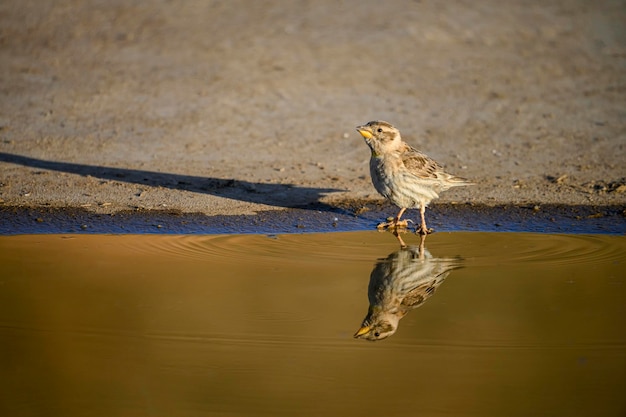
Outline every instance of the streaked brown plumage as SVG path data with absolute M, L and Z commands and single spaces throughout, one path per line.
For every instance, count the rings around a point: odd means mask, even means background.
M 438 197 L 439 193 L 452 187 L 469 185 L 473 184 L 465 179 L 445 172 L 438 163 L 426 155 L 402 141 L 399 130 L 386 121 L 372 121 L 364 125 L 357 127 L 357 131 L 361 134 L 371 151 L 370 172 L 373 184 L 377 191 L 400 209 L 399 213 L 391 221 L 379 224 L 378 228 L 387 227 L 391 228 L 406 227 L 407 223 L 399 221 L 406 208 L 420 208 L 421 224 L 417 231 L 421 234 L 426 234 L 432 231 L 427 228 L 425 220 L 425 209 L 432 200 Z
M 422 243 L 419 247 L 415 246 L 405 247 L 398 251 L 392 253 L 385 259 L 379 260 L 371 273 L 368 291 L 369 306 L 367 314 L 354 337 L 375 341 L 386 338 L 394 334 L 398 328 L 399 322 L 408 312 L 424 304 L 435 292 L 452 270 L 462 267 L 462 258 L 434 258 L 423 246 L 424 235 L 422 235 Z

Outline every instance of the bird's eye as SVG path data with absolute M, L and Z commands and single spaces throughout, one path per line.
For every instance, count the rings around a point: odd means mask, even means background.
M 378 128 L 377 131 L 377 132 L 382 133 L 383 132 L 382 128 Z
M 375 332 L 374 335 L 375 337 L 379 337 L 380 335 L 380 333 L 379 332 Z

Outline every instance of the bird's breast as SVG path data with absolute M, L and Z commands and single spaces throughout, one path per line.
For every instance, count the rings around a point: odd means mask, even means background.
M 393 177 L 394 174 L 392 166 L 386 158 L 373 156 L 370 160 L 370 171 L 372 182 L 376 190 L 385 197 L 389 197 L 392 191 Z

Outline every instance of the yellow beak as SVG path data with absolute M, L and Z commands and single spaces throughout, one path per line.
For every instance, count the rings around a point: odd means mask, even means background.
M 371 131 L 367 130 L 367 128 L 359 126 L 358 128 L 357 126 L 357 130 L 364 138 L 369 139 L 373 137 L 373 135 Z
M 356 338 L 368 333 L 371 330 L 369 326 L 363 326 L 355 333 L 354 337 Z

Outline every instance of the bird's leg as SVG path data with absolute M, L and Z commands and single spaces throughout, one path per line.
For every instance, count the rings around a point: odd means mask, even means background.
M 425 217 L 425 212 L 426 206 L 423 204 L 421 204 L 420 207 L 421 223 L 420 227 L 415 232 L 421 235 L 425 235 L 429 234 L 433 232 L 433 229 L 428 229 L 426 224 Z
M 425 242 L 427 234 L 422 234 L 420 235 L 419 252 L 419 259 L 422 260 L 424 259 Z
M 404 212 L 405 212 L 406 208 L 401 208 L 394 220 L 395 228 L 400 227 L 404 228 L 408 227 L 408 220 L 406 220 L 400 221 L 400 219 Z
M 406 248 L 407 246 L 406 244 L 400 235 L 400 232 L 397 228 L 394 228 L 392 231 L 393 235 L 396 237 L 399 242 L 402 249 Z M 406 230 L 402 230 L 401 232 L 405 234 Z
M 407 228 L 409 220 L 400 221 L 400 219 L 406 209 L 407 208 L 401 208 L 398 214 L 393 218 L 388 218 L 386 222 L 381 223 L 376 227 L 379 229 L 390 228 L 388 229 Z

